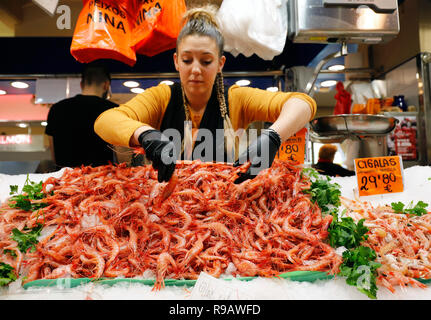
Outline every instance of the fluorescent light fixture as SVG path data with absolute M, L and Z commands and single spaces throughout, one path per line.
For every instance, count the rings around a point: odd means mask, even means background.
M 27 128 L 28 126 L 28 124 L 26 123 L 18 123 L 17 126 L 21 128 Z
M 134 88 L 130 89 L 131 92 L 139 94 L 137 93 L 141 93 L 145 91 L 144 89 L 140 88 Z
M 175 83 L 173 81 L 169 80 L 164 80 L 159 83 L 163 84 L 161 83 L 168 85 L 172 85 Z
M 344 65 L 336 64 L 337 65 L 332 65 L 328 67 L 328 70 L 335 71 L 340 71 L 345 69 L 345 66 Z
M 0 95 L 4 95 L 8 93 L 4 90 L 0 90 Z
M 269 87 L 265 90 L 273 92 L 277 92 L 278 91 L 278 87 Z
M 240 86 L 246 86 L 250 84 L 251 82 L 249 80 L 244 79 L 236 81 L 236 84 Z
M 126 81 L 122 84 L 125 86 L 131 88 L 138 87 L 139 85 L 139 83 L 135 81 Z
M 23 89 L 27 88 L 30 86 L 27 83 L 19 81 L 15 81 L 11 83 L 12 86 L 16 88 Z
M 42 121 L 41 124 L 41 126 L 47 126 L 47 122 L 46 121 Z
M 331 87 L 335 85 L 336 85 L 337 81 L 335 80 L 325 80 L 327 81 L 322 81 L 320 85 L 322 86 L 320 87 Z

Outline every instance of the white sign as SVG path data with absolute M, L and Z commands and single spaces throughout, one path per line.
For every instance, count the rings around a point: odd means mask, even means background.
M 190 298 L 200 300 L 248 300 L 252 298 L 248 293 L 241 289 L 236 288 L 229 283 L 229 281 L 218 279 L 204 272 L 201 272 L 192 290 Z
M 32 140 L 30 135 L 20 134 L 16 135 L 0 135 L 0 145 L 19 144 L 31 144 Z

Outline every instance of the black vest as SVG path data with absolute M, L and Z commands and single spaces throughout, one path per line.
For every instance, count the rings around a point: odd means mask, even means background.
M 220 138 L 220 130 L 219 133 L 219 138 L 216 142 L 216 130 L 219 129 L 223 130 L 223 118 L 221 114 L 215 85 L 200 123 L 199 129 L 206 129 L 210 131 L 205 133 L 204 134 L 203 130 L 199 130 L 193 149 L 193 160 L 199 159 L 203 161 L 227 161 L 227 156 L 224 145 L 224 140 Z M 171 97 L 164 115 L 160 129 L 163 133 L 164 130 L 173 128 L 179 131 L 181 135 L 181 142 L 184 138 L 184 131 L 185 113 L 182 94 L 181 86 L 179 83 L 175 83 L 170 86 L 171 90 Z M 206 149 L 200 144 L 210 137 L 212 138 L 212 157 L 206 153 L 209 148 Z M 228 100 L 225 92 L 225 96 L 226 106 Z M 181 159 L 184 159 L 184 154 L 181 154 Z

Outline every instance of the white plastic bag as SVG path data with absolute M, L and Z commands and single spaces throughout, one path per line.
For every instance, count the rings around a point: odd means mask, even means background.
M 364 82 L 360 81 L 362 82 L 355 82 L 351 83 L 349 87 L 352 95 L 352 107 L 353 105 L 354 104 L 366 104 L 368 99 L 376 98 L 372 87 L 371 83 L 367 82 Z
M 235 56 L 241 53 L 247 57 L 255 54 L 265 60 L 271 60 L 276 56 L 282 53 L 284 48 L 287 36 L 287 0 L 224 0 L 221 5 L 217 15 L 218 22 L 222 33 L 225 39 L 225 50 Z

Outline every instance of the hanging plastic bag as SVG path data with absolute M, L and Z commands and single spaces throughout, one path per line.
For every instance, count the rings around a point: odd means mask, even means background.
M 181 29 L 181 23 L 183 16 L 187 10 L 186 5 L 184 0 L 160 0 L 156 1 L 142 0 L 136 0 L 135 5 L 135 26 L 133 32 L 134 41 L 133 46 L 136 53 L 145 55 L 150 57 L 162 52 L 172 49 L 176 47 L 176 40 Z
M 130 11 L 131 7 L 131 0 L 105 0 L 101 1 L 93 0 L 83 0 L 83 7 L 78 18 L 74 33 L 70 50 L 73 57 L 78 61 L 82 63 L 87 63 L 99 59 L 111 59 L 121 61 L 132 67 L 136 62 L 136 55 L 131 45 L 133 21 Z
M 271 60 L 276 56 L 282 53 L 284 48 L 287 36 L 287 0 L 224 0 L 221 5 L 217 15 L 218 22 L 225 40 L 225 50 L 236 56 L 240 53 L 247 57 L 255 54 L 265 60 Z

